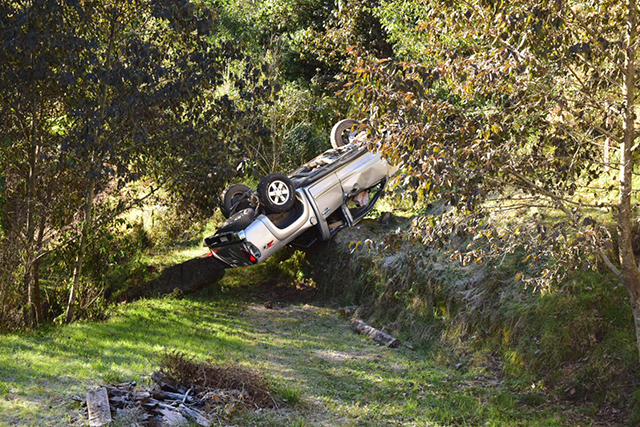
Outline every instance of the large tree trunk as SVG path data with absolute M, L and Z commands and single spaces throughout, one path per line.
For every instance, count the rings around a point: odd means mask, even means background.
M 620 191 L 618 206 L 618 214 L 619 252 L 621 267 L 622 281 L 629 294 L 635 324 L 638 349 L 640 357 L 640 271 L 635 260 L 632 247 L 632 213 L 631 202 L 633 166 L 634 166 L 632 149 L 635 138 L 635 95 L 636 51 L 635 45 L 637 37 L 637 23 L 636 0 L 629 0 L 628 7 L 629 14 L 628 18 L 629 36 L 626 49 L 625 76 L 623 88 L 625 111 L 623 127 L 624 135 L 621 146 Z

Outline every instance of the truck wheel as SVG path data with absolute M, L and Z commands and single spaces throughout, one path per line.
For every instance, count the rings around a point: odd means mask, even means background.
M 331 144 L 333 148 L 338 148 L 349 144 L 358 133 L 358 129 L 357 129 L 360 124 L 361 123 L 357 121 L 352 119 L 344 119 L 335 124 L 331 131 L 330 138 Z
M 240 184 L 235 184 L 230 186 L 222 193 L 221 198 L 220 209 L 224 217 L 228 218 L 235 213 L 247 208 L 251 206 L 248 197 L 244 197 L 252 190 L 248 186 Z
M 295 198 L 295 192 L 293 184 L 289 177 L 280 173 L 274 173 L 263 177 L 257 188 L 258 197 L 262 205 L 267 213 L 282 213 L 288 211 L 294 206 Z
M 228 232 L 233 231 L 239 231 L 243 230 L 254 221 L 255 217 L 255 212 L 253 208 L 248 208 L 234 214 L 223 223 L 218 229 L 216 233 Z

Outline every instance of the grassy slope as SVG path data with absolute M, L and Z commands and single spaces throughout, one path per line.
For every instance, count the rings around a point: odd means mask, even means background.
M 229 273 L 218 290 L 208 290 L 208 295 L 184 299 L 168 298 L 141 301 L 117 308 L 115 315 L 104 323 L 78 323 L 29 335 L 0 335 L 0 425 L 59 426 L 86 425 L 84 409 L 70 397 L 83 395 L 90 388 L 100 384 L 134 380 L 143 384 L 157 367 L 157 356 L 168 350 L 180 350 L 199 359 L 230 361 L 257 368 L 272 380 L 280 394 L 296 404 L 273 411 L 234 413 L 228 423 L 239 426 L 259 425 L 286 426 L 470 425 L 511 426 L 596 425 L 589 419 L 591 407 L 564 408 L 539 396 L 516 394 L 492 369 L 448 366 L 428 350 L 412 351 L 406 348 L 395 350 L 375 346 L 367 339 L 352 333 L 346 320 L 330 309 L 306 305 L 294 305 L 278 310 L 267 310 L 262 305 L 234 295 L 248 279 L 267 272 L 268 266 Z
M 506 257 L 502 265 L 494 267 L 487 264 L 464 267 L 451 262 L 445 254 L 434 260 L 425 257 L 420 247 L 412 243 L 380 238 L 389 230 L 406 228 L 407 219 L 398 218 L 385 228 L 372 221 L 363 221 L 358 228 L 342 231 L 335 239 L 331 251 L 307 256 L 311 276 L 316 278 L 319 287 L 327 296 L 340 299 L 343 305 L 356 303 L 363 306 L 361 315 L 379 327 L 384 326 L 418 343 L 439 343 L 452 362 L 483 366 L 495 359 L 514 387 L 522 392 L 537 392 L 540 396 L 562 400 L 590 402 L 600 409 L 591 408 L 613 425 L 619 425 L 629 416 L 631 426 L 638 422 L 640 391 L 638 387 L 637 351 L 631 314 L 626 293 L 607 272 L 586 270 L 570 272 L 562 285 L 544 294 L 532 292 L 513 278 L 519 270 L 518 257 Z M 400 243 L 395 251 L 380 253 L 354 249 L 350 241 L 372 240 L 373 245 Z

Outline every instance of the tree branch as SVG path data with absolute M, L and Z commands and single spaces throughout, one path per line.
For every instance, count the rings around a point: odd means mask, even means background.
M 574 10 L 569 6 L 567 6 L 568 11 L 569 11 L 573 18 L 579 25 L 582 29 L 586 31 L 593 40 L 598 40 L 598 35 L 593 32 L 585 22 L 581 20 Z M 620 73 L 624 74 L 626 71 L 624 67 L 616 62 L 612 56 L 603 49 L 601 51 L 618 70 Z
M 114 219 L 158 192 L 169 180 L 165 180 L 164 182 L 151 189 L 148 193 L 141 197 L 134 199 L 120 208 L 110 213 L 110 215 L 104 216 L 98 216 L 94 218 L 94 224 L 101 226 L 108 223 Z M 76 235 L 61 242 L 56 246 L 39 253 L 35 259 L 38 260 L 55 251 L 65 247 L 75 241 L 81 236 Z
M 509 169 L 508 172 L 525 183 L 529 186 L 547 197 L 551 198 L 555 202 L 557 207 L 564 212 L 571 221 L 578 229 L 582 229 L 582 227 L 575 216 L 564 204 L 565 200 L 557 196 L 541 187 L 540 187 L 522 175 L 517 172 Z M 618 278 L 622 277 L 620 270 L 616 268 L 601 247 L 597 247 L 597 251 L 607 266 Z

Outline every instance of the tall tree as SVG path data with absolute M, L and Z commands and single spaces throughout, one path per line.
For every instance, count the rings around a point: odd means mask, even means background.
M 234 104 L 217 95 L 228 62 L 238 58 L 236 49 L 230 44 L 211 45 L 210 39 L 216 28 L 216 12 L 185 0 L 140 2 L 129 0 L 114 1 L 36 0 L 28 3 L 4 2 L 0 7 L 0 22 L 3 29 L 3 42 L 0 46 L 0 108 L 6 120 L 0 125 L 6 152 L 0 159 L 7 184 L 7 237 L 20 242 L 25 293 L 28 297 L 24 307 L 38 307 L 38 261 L 66 235 L 62 243 L 74 245 L 76 252 L 66 318 L 73 319 L 78 287 L 82 284 L 83 264 L 89 240 L 129 205 L 124 199 L 110 212 L 95 211 L 108 194 L 115 195 L 127 183 L 145 176 L 157 179 L 150 191 L 169 185 L 178 190 L 198 186 L 199 191 L 182 191 L 183 197 L 209 204 L 232 171 L 225 149 L 226 136 L 236 131 Z
M 483 251 L 478 250 L 478 238 L 460 258 L 505 249 L 494 242 L 520 238 L 518 246 L 533 249 L 532 241 L 544 243 L 561 262 L 544 266 L 534 283 L 561 279 L 563 270 L 582 261 L 587 250 L 593 250 L 626 287 L 632 306 L 640 353 L 640 274 L 633 250 L 635 216 L 633 183 L 635 152 L 637 148 L 636 112 L 637 108 L 637 6 L 634 0 L 572 2 L 544 1 L 533 3 L 523 1 L 501 2 L 478 0 L 463 2 L 410 0 L 386 2 L 377 12 L 403 57 L 384 61 L 370 57 L 365 50 L 354 45 L 347 93 L 369 119 L 374 134 L 377 130 L 391 156 L 404 163 L 409 174 L 403 182 L 416 188 L 414 194 L 445 199 L 462 210 L 485 208 L 488 197 L 500 205 L 537 207 L 538 212 L 555 211 L 565 215 L 560 221 L 534 219 L 527 243 L 519 232 L 493 238 Z M 605 209 L 615 214 L 618 236 L 612 239 L 607 228 L 597 221 Z M 481 227 L 469 226 L 467 230 L 481 238 Z M 415 13 L 408 17 L 398 14 L 409 6 Z M 611 243 L 618 245 L 615 253 L 608 250 Z M 617 189 L 607 183 L 618 180 Z
M 64 48 L 69 41 L 69 36 L 56 30 L 63 24 L 59 6 L 52 3 L 36 2 L 30 7 L 19 11 L 6 2 L 1 6 L 0 15 L 4 43 L 0 49 L 0 104 L 3 118 L 1 126 L 3 150 L 2 163 L 3 177 L 6 183 L 3 194 L 6 203 L 3 209 L 6 231 L 4 241 L 19 241 L 19 247 L 22 281 L 26 298 L 24 302 L 26 322 L 32 325 L 41 321 L 37 267 L 45 242 L 45 230 L 57 196 L 52 192 L 60 178 L 60 160 L 57 155 L 62 138 L 56 129 L 59 125 L 59 118 L 64 114 L 61 101 L 66 98 L 64 87 L 59 81 L 65 62 Z

